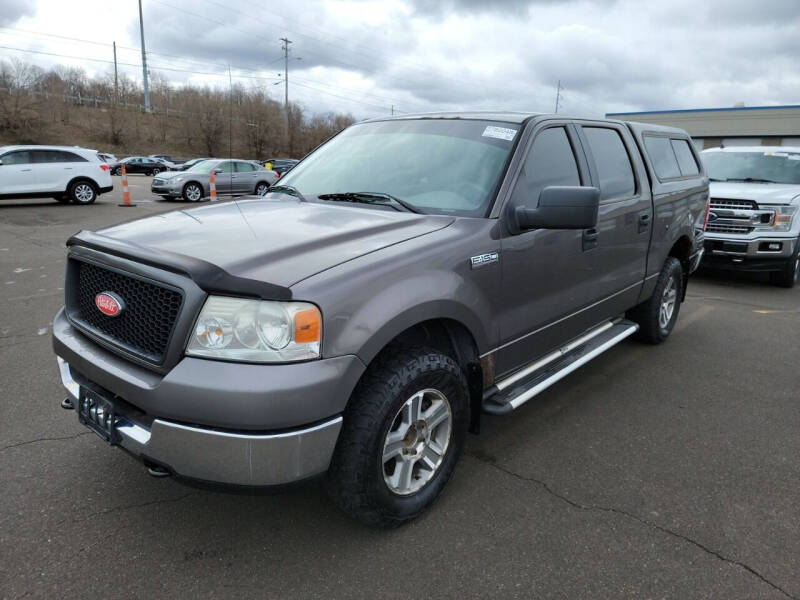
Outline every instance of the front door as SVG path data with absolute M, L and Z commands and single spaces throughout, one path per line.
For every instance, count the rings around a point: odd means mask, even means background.
M 577 230 L 548 230 L 540 229 L 506 236 L 501 240 L 502 288 L 502 312 L 499 317 L 500 345 L 496 354 L 496 374 L 500 376 L 528 363 L 579 334 L 595 323 L 576 312 L 599 299 L 597 261 L 596 232 Z M 541 189 L 550 186 L 591 186 L 591 180 L 587 163 L 574 127 L 564 122 L 544 122 L 536 131 L 514 186 L 510 200 L 512 206 L 525 205 L 535 209 Z
M 233 187 L 232 175 L 234 170 L 232 161 L 221 161 L 215 168 L 215 179 L 217 192 L 221 194 L 231 194 Z
M 37 191 L 37 184 L 35 171 L 32 163 L 31 152 L 24 150 L 9 152 L 1 156 L 2 165 L 0 165 L 0 194 L 5 195 L 31 193 Z

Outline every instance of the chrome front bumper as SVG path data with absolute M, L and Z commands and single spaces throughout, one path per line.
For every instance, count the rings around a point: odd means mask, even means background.
M 115 426 L 122 447 L 137 458 L 167 468 L 172 474 L 200 481 L 245 486 L 271 486 L 287 484 L 320 474 L 327 470 L 342 424 L 342 417 L 338 416 L 321 423 L 280 433 L 252 434 L 209 428 L 194 427 L 156 418 L 148 427 L 119 416 Z M 68 363 L 58 356 L 58 364 L 63 384 L 76 407 L 78 402 L 80 387 L 73 377 Z

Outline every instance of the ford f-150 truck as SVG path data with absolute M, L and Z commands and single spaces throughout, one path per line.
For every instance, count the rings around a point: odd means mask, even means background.
M 709 176 L 711 201 L 708 228 L 705 238 L 705 253 L 702 265 L 713 268 L 768 272 L 773 284 L 790 288 L 796 284 L 800 275 L 800 219 L 797 215 L 800 204 L 800 147 L 755 147 L 714 148 L 703 151 L 701 156 Z
M 689 277 L 701 258 L 708 205 L 708 179 L 685 131 L 617 121 L 512 113 L 444 113 L 371 120 L 349 127 L 309 155 L 264 196 L 173 212 L 92 232 L 82 231 L 69 239 L 64 308 L 54 317 L 53 342 L 67 396 L 61 404 L 103 439 L 142 461 L 151 474 L 235 486 L 279 486 L 324 474 L 329 494 L 342 509 L 370 524 L 394 526 L 415 518 L 436 499 L 452 474 L 468 432 L 478 433 L 481 413 L 509 414 L 563 377 L 632 334 L 649 343 L 663 342 L 675 326 Z M 679 164 L 677 172 L 659 173 L 659 164 Z

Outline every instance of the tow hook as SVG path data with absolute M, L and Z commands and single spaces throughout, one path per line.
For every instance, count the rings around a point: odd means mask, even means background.
M 62 409 L 69 410 L 74 410 L 74 405 L 72 399 L 68 397 L 67 397 L 61 401 L 60 405 L 61 405 Z

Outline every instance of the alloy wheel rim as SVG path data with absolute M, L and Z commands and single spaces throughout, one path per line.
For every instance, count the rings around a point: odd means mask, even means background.
M 75 189 L 75 195 L 78 200 L 82 202 L 86 202 L 90 201 L 93 197 L 93 191 L 89 185 L 85 184 L 79 184 Z
M 410 495 L 420 490 L 431 480 L 442 464 L 449 446 L 452 429 L 452 411 L 448 400 L 443 393 L 435 389 L 425 389 L 415 393 L 401 406 L 384 438 L 382 458 L 382 469 L 385 482 L 390 491 L 398 495 Z
M 256 193 L 262 196 L 266 194 L 267 190 L 267 186 L 263 184 L 261 184 L 257 186 L 257 188 Z
M 666 329 L 673 316 L 677 297 L 677 289 L 675 283 L 675 279 L 671 277 L 667 285 L 664 290 L 659 310 L 659 324 L 662 329 Z
M 187 196 L 191 201 L 195 201 L 199 199 L 201 194 L 200 189 L 196 186 L 189 186 L 187 189 Z

